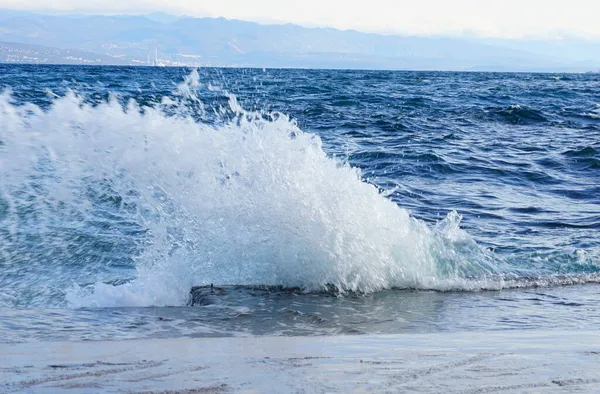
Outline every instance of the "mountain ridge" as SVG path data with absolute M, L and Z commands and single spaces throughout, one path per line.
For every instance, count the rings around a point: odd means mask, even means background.
M 197 18 L 157 13 L 142 15 L 51 15 L 28 12 L 0 10 L 0 42 L 84 52 L 100 56 L 104 64 L 117 64 L 185 66 L 276 67 L 326 68 L 357 68 L 467 71 L 588 71 L 600 68 L 600 42 L 579 43 L 582 52 L 599 55 L 575 56 L 570 52 L 570 59 L 552 48 L 560 48 L 567 53 L 570 47 L 563 42 L 557 43 L 546 41 L 536 46 L 536 42 L 450 37 L 429 37 L 386 35 L 328 28 L 309 28 L 291 24 L 264 24 L 221 18 Z M 0 56 L 0 62 L 7 60 Z

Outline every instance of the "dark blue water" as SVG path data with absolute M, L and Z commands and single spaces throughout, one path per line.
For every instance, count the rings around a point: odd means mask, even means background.
M 485 329 L 589 327 L 600 323 L 597 307 L 600 270 L 600 76 L 595 74 L 535 74 L 282 70 L 140 68 L 0 65 L 0 171 L 0 332 L 6 340 L 41 339 L 84 339 L 157 336 L 294 335 Z M 189 288 L 212 283 L 225 289 L 208 295 L 204 306 L 189 306 Z

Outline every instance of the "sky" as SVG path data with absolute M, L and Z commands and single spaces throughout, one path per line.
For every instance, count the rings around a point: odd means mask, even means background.
M 310 27 L 320 26 L 389 34 L 475 36 L 507 38 L 557 38 L 573 36 L 600 39 L 600 1 L 596 0 L 444 0 L 279 0 L 52 0 L 0 0 L 0 8 L 63 13 L 99 13 L 106 14 L 123 13 L 136 14 L 160 11 L 176 15 L 185 15 L 199 17 L 222 17 L 267 23 L 294 23 Z

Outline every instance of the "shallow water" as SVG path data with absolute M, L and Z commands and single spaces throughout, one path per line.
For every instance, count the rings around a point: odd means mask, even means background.
M 273 336 L 347 335 L 522 330 L 595 330 L 600 323 L 600 287 L 595 285 L 534 289 L 474 292 L 398 291 L 384 291 L 364 296 L 331 297 L 320 295 L 302 295 L 285 292 L 269 292 L 237 288 L 228 289 L 228 296 L 217 298 L 212 305 L 189 307 L 130 307 L 63 309 L 4 309 L 0 311 L 1 342 L 56 341 L 147 338 Z
M 316 335 L 542 328 L 591 328 L 598 324 L 597 300 L 600 275 L 600 95 L 598 74 L 574 75 L 288 70 L 185 69 L 0 65 L 0 86 L 6 91 L 0 99 L 0 335 L 1 341 L 239 335 Z M 211 284 L 230 286 L 209 305 L 188 307 L 190 287 Z M 298 287 L 302 292 L 256 290 L 253 286 Z M 322 292 L 332 285 L 346 294 L 335 298 Z

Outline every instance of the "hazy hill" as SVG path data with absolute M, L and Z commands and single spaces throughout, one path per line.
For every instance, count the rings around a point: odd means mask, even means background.
M 0 41 L 17 44 L 25 44 L 92 53 L 105 64 L 152 64 L 156 62 L 168 65 L 189 65 L 275 67 L 422 69 L 450 70 L 583 71 L 600 69 L 600 43 L 578 42 L 579 47 L 567 45 L 565 51 L 565 42 L 492 40 L 439 37 L 412 37 L 388 36 L 323 28 L 306 28 L 294 25 L 262 25 L 255 23 L 224 19 L 179 17 L 158 13 L 141 16 L 51 15 L 0 10 Z M 574 51 L 582 52 L 584 56 L 574 56 Z M 0 52 L 0 62 L 6 60 Z

